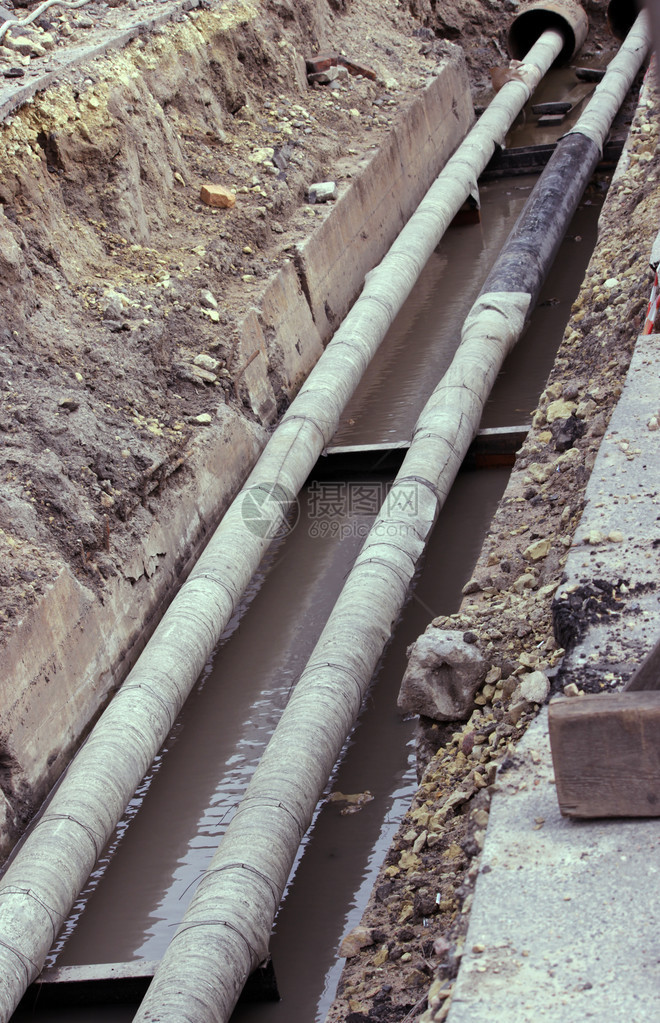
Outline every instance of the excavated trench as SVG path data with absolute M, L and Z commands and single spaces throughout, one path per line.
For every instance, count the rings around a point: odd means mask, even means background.
M 328 456 L 300 496 L 300 517 L 288 536 L 277 540 L 139 791 L 52 952 L 58 966 L 159 959 L 181 917 L 193 886 L 208 862 L 311 651 L 387 487 L 387 475 L 365 471 L 328 473 Z M 413 727 L 396 713 L 396 697 L 409 645 L 433 617 L 455 611 L 508 476 L 505 469 L 466 469 L 460 474 L 436 526 L 422 569 L 377 673 L 356 729 L 346 744 L 296 864 L 275 927 L 271 950 L 282 1002 L 239 1006 L 232 1017 L 245 1023 L 261 1020 L 325 1019 L 342 966 L 336 951 L 343 934 L 358 922 L 376 874 L 416 785 Z M 463 320 L 533 184 L 530 178 L 518 178 L 482 186 L 482 224 L 452 228 L 435 252 L 348 407 L 335 441 L 343 446 L 407 440 L 422 405 L 451 360 Z M 602 179 L 590 187 L 572 223 L 523 339 L 505 364 L 485 412 L 482 428 L 528 424 L 546 379 L 596 237 L 596 220 L 605 189 Z M 14 1019 L 125 1020 L 135 1011 L 98 1006 L 60 1011 L 19 1010 Z

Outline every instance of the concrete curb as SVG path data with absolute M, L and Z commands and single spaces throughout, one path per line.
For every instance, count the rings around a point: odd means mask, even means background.
M 658 936 L 660 925 L 660 824 L 657 820 L 574 822 L 561 817 L 556 800 L 547 728 L 547 713 L 545 709 L 525 735 L 514 758 L 515 766 L 499 774 L 499 790 L 493 797 L 480 874 L 477 882 L 463 958 L 447 1023 L 535 1023 L 539 1020 L 579 1023 L 584 1020 L 606 1019 L 612 1023 L 650 1023 L 660 1017 L 660 970 Z
M 660 823 L 658 819 L 571 821 L 560 816 L 556 797 L 547 726 L 545 708 L 498 776 L 460 970 L 447 1023 L 567 1021 L 607 1019 L 613 1023 L 650 1023 L 660 1018 Z M 565 570 L 566 578 L 558 597 L 593 579 L 628 579 L 629 594 L 619 613 L 591 626 L 562 664 L 561 681 L 601 678 L 604 687 L 626 676 L 656 640 L 660 627 L 655 541 L 658 536 L 660 473 L 657 458 L 657 434 L 648 425 L 660 402 L 657 368 L 660 355 L 660 335 L 639 337 L 621 397 L 600 448 L 587 489 L 587 504 Z

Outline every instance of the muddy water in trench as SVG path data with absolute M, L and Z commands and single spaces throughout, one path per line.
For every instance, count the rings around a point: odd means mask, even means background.
M 532 190 L 537 177 L 526 176 L 481 185 L 482 224 L 450 229 L 427 263 L 408 302 L 402 308 L 343 415 L 332 445 L 368 444 L 410 439 L 415 422 L 433 387 L 447 369 L 460 338 L 460 328 L 480 290 L 484 280 Z M 516 426 L 529 421 L 554 360 L 555 352 L 596 240 L 597 218 L 605 193 L 591 185 L 572 220 L 524 335 L 506 361 L 487 404 L 481 426 Z
M 347 483 L 332 513 L 327 509 L 328 491 L 306 491 L 301 498 L 301 519 L 290 537 L 275 545 L 120 827 L 113 843 L 56 947 L 58 965 L 158 958 L 166 947 L 199 875 L 208 862 L 286 702 L 288 692 L 306 662 L 372 519 L 367 492 L 374 507 L 386 483 L 375 477 Z M 500 471 L 461 474 L 440 519 L 414 591 L 369 694 L 359 725 L 347 744 L 329 788 L 350 793 L 368 790 L 375 796 L 358 814 L 343 816 L 337 804 L 325 804 L 315 820 L 277 920 L 272 949 L 283 1002 L 237 1009 L 239 1023 L 324 1019 L 341 967 L 334 954 L 341 935 L 358 921 L 372 881 L 414 787 L 410 726 L 396 715 L 396 693 L 405 662 L 405 649 L 433 616 L 455 610 L 507 476 Z M 483 225 L 451 230 L 426 268 L 419 285 L 395 323 L 355 401 L 336 442 L 359 443 L 406 438 L 425 399 L 450 360 L 463 318 L 534 181 L 522 179 L 482 189 Z M 541 299 L 542 304 L 520 349 L 520 365 L 506 366 L 486 411 L 485 425 L 509 425 L 528 419 L 548 370 L 584 268 L 572 257 L 588 250 L 588 234 L 596 227 L 592 207 L 580 212 Z M 38 1019 L 130 1020 L 134 1011 L 94 1009 L 39 1015 Z M 350 512 L 351 494 L 361 484 L 362 513 Z M 532 364 L 537 383 L 525 384 Z

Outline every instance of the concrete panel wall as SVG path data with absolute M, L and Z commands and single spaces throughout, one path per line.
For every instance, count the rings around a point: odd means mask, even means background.
M 6 648 L 0 686 L 3 754 L 13 762 L 14 787 L 19 798 L 38 799 L 60 774 L 92 721 L 134 664 L 172 596 L 196 560 L 217 523 L 266 443 L 267 433 L 222 405 L 217 425 L 212 425 L 193 451 L 188 466 L 195 483 L 165 496 L 158 519 L 152 519 L 140 550 L 104 588 L 101 600 L 92 583 L 77 578 L 65 566 L 29 617 L 20 623 Z
M 326 343 L 360 292 L 366 274 L 379 262 L 471 125 L 473 111 L 465 62 L 460 52 L 445 61 L 420 98 L 415 101 L 383 147 L 375 155 L 359 178 L 350 184 L 318 231 L 298 249 L 296 263 L 320 336 Z

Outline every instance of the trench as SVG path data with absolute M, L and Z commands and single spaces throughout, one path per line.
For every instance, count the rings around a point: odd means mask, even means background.
M 300 495 L 300 518 L 287 536 L 276 540 L 123 820 L 53 949 L 49 963 L 57 966 L 159 959 L 183 915 L 196 881 L 209 861 L 287 701 L 287 697 L 312 650 L 387 489 L 387 476 L 363 470 L 341 480 L 324 476 L 323 458 L 316 476 Z M 364 803 L 323 800 L 296 861 L 275 926 L 271 951 L 282 1001 L 238 1006 L 232 1019 L 242 1022 L 325 1019 L 343 965 L 335 953 L 343 934 L 358 923 L 382 860 L 416 787 L 413 723 L 397 715 L 396 698 L 408 647 L 433 617 L 455 611 L 508 477 L 508 469 L 462 470 L 441 514 L 405 608 L 376 673 L 356 728 L 347 742 L 326 791 L 364 797 Z M 372 444 L 409 439 L 417 414 L 453 356 L 462 323 L 533 185 L 534 178 L 518 178 L 481 187 L 482 224 L 451 228 L 433 255 L 349 405 L 334 442 L 338 444 Z M 524 337 L 505 364 L 484 414 L 482 428 L 528 423 L 550 369 L 596 237 L 596 221 L 605 188 L 591 184 L 576 213 Z M 136 1007 L 98 1006 L 60 1010 L 20 1008 L 14 1020 L 131 1020 Z

